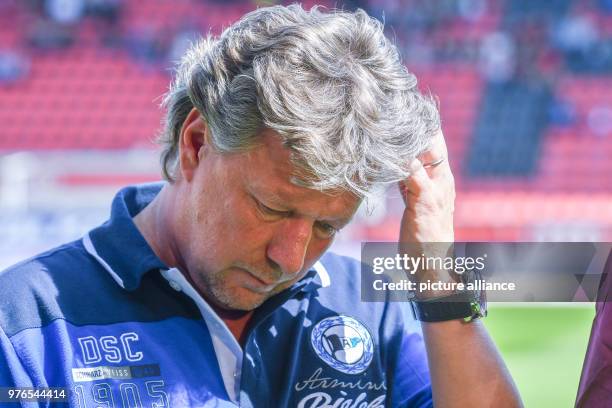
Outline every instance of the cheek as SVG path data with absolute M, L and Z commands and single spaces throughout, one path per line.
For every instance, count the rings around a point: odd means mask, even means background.
M 247 248 L 260 247 L 271 238 L 274 232 L 275 224 L 266 222 L 260 219 L 255 208 L 248 197 L 237 197 L 229 201 L 225 207 L 224 218 L 225 216 L 224 229 L 225 236 L 232 237 L 231 245 L 238 247 Z
M 332 244 L 333 240 L 329 239 L 330 240 L 316 240 L 311 243 L 308 248 L 305 259 L 305 267 L 310 268 L 323 254 Z
M 198 258 L 214 262 L 216 267 L 223 268 L 236 261 L 248 262 L 261 260 L 261 252 L 265 250 L 266 244 L 273 233 L 272 226 L 259 219 L 247 200 L 237 195 L 227 194 L 214 200 L 208 200 L 203 197 L 198 201 L 199 205 L 195 210 L 189 227 L 191 231 L 192 243 L 196 246 L 194 250 L 199 251 Z

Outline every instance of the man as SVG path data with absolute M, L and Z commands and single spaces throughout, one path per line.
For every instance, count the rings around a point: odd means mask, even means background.
M 417 323 L 402 303 L 360 301 L 360 264 L 353 260 L 325 253 L 337 231 L 349 223 L 363 198 L 370 196 L 375 186 L 402 181 L 406 204 L 400 236 L 401 243 L 452 242 L 453 183 L 435 104 L 417 92 L 415 78 L 402 66 L 394 47 L 384 38 L 381 25 L 361 11 L 355 13 L 307 11 L 298 6 L 254 10 L 225 31 L 219 39 L 209 38 L 188 51 L 165 100 L 167 115 L 162 162 L 168 183 L 125 188 L 115 197 L 110 220 L 80 239 L 18 265 L 0 275 L 1 381 L 7 386 L 67 387 L 72 406 L 129 406 L 380 407 L 384 406 L 437 407 L 518 406 L 522 405 L 508 372 L 480 322 L 465 323 L 453 308 L 435 309 L 449 293 L 421 294 L 419 314 L 424 319 L 435 311 L 437 323 Z

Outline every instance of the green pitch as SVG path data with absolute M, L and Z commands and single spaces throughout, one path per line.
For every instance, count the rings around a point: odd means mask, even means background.
M 489 315 L 484 321 L 501 352 L 517 384 L 527 408 L 554 408 L 573 407 L 594 313 L 594 304 L 559 306 L 539 306 L 527 307 L 523 304 L 519 306 L 497 306 L 493 303 L 489 308 Z

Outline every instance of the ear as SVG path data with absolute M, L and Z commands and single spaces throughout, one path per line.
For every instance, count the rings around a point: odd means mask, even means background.
M 209 147 L 208 128 L 204 119 L 196 108 L 193 108 L 186 117 L 181 130 L 179 141 L 179 154 L 181 174 L 185 180 L 190 182 L 201 158 L 201 150 Z

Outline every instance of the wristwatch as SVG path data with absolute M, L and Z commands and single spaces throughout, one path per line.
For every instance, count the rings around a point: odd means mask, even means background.
M 440 322 L 444 321 L 462 319 L 466 322 L 470 322 L 480 318 L 486 317 L 487 313 L 486 291 L 482 290 L 463 290 L 448 295 L 421 300 L 414 298 L 411 302 L 412 311 L 415 319 L 425 322 Z M 462 280 L 465 284 L 481 279 L 480 273 L 473 270 L 462 275 Z
M 485 317 L 487 313 L 486 296 L 484 291 L 462 291 L 445 296 L 422 300 L 415 300 L 411 301 L 412 309 L 415 319 L 425 322 L 438 322 L 452 320 L 462 319 L 466 322 L 470 322 L 476 319 Z

